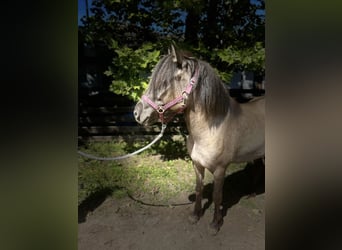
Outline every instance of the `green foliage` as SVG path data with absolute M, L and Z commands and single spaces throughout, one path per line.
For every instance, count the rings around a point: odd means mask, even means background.
M 250 70 L 255 71 L 265 70 L 265 50 L 261 43 L 259 42 L 252 47 L 241 49 L 237 48 L 233 46 L 229 46 L 224 49 L 217 49 L 216 52 L 221 61 L 225 62 L 231 65 L 235 65 L 237 68 Z
M 265 49 L 262 42 L 256 42 L 253 47 L 245 46 L 242 43 L 238 45 L 231 45 L 225 48 L 221 49 L 216 48 L 212 50 L 207 48 L 203 43 L 200 43 L 198 48 L 189 48 L 197 54 L 197 57 L 200 57 L 207 61 L 213 66 L 217 73 L 220 77 L 225 83 L 229 83 L 233 74 L 233 71 L 238 70 L 247 70 L 252 71 L 261 72 L 265 70 Z
M 147 86 L 149 76 L 161 53 L 161 49 L 165 50 L 172 40 L 181 45 L 180 48 L 186 48 L 193 52 L 196 52 L 197 56 L 210 63 L 217 71 L 224 82 L 229 82 L 234 70 L 264 71 L 265 67 L 264 31 L 265 19 L 264 12 L 266 2 L 262 0 L 250 1 L 216 1 L 212 0 L 180 1 L 157 1 L 149 0 L 143 1 L 93 0 L 91 9 L 92 15 L 88 18 L 83 18 L 84 26 L 80 27 L 80 34 L 87 45 L 95 47 L 99 44 L 106 46 L 113 58 L 105 74 L 112 79 L 110 90 L 114 93 L 127 96 L 136 102 Z
M 152 69 L 158 61 L 160 54 L 160 50 L 157 49 L 156 46 L 151 43 L 145 43 L 139 48 L 135 50 L 126 46 L 120 47 L 114 39 L 110 48 L 112 50 L 116 53 L 116 57 L 114 57 L 111 65 L 110 65 L 108 70 L 103 73 L 113 79 L 109 89 L 116 94 L 127 96 L 132 100 L 137 101 L 142 94 L 146 88 L 148 84 L 147 80 L 149 75 Z

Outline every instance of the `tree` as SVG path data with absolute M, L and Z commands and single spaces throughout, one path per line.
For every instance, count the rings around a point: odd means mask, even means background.
M 100 43 L 106 46 L 113 59 L 105 74 L 113 79 L 110 90 L 118 94 L 127 95 L 132 99 L 136 100 L 147 85 L 147 78 L 158 60 L 160 55 L 164 53 L 172 40 L 176 42 L 182 48 L 186 48 L 213 65 L 217 70 L 223 80 L 229 82 L 233 70 L 244 69 L 258 71 L 264 70 L 264 1 L 260 0 L 182 0 L 173 1 L 151 0 L 94 0 L 91 9 L 93 15 L 88 18 L 83 18 L 84 26 L 80 28 L 89 47 Z

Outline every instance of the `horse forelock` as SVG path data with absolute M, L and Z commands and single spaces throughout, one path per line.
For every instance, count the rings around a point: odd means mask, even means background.
M 152 95 L 152 98 L 155 98 L 159 95 L 157 94 L 173 88 L 171 81 L 177 68 L 177 66 L 172 60 L 172 59 L 171 55 L 164 55 L 166 56 L 162 57 L 153 70 L 147 92 Z

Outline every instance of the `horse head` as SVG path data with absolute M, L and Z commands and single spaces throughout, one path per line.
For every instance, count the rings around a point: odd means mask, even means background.
M 160 59 L 160 60 L 154 68 L 152 74 L 148 87 L 146 91 L 134 108 L 134 116 L 137 122 L 143 125 L 151 125 L 155 123 L 159 120 L 163 123 L 166 123 L 172 119 L 174 115 L 181 112 L 185 109 L 187 101 L 193 85 L 197 82 L 198 76 L 198 71 L 196 67 L 196 60 L 183 52 L 177 51 L 172 44 L 167 55 Z

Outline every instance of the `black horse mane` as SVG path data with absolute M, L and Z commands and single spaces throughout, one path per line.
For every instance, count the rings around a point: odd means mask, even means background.
M 195 86 L 193 98 L 194 103 L 199 104 L 202 110 L 204 110 L 205 114 L 207 118 L 221 117 L 227 114 L 229 106 L 229 95 L 228 88 L 224 84 L 215 71 L 207 62 L 202 61 L 198 60 L 199 73 L 199 77 L 197 85 Z
M 206 118 L 222 117 L 227 114 L 229 106 L 229 94 L 228 89 L 224 84 L 215 71 L 208 63 L 197 59 L 193 57 L 183 56 L 183 64 L 190 68 L 193 77 L 197 66 L 199 71 L 199 77 L 189 97 L 189 106 L 198 107 L 205 113 Z M 179 86 L 172 86 L 171 80 L 174 76 L 174 72 L 178 69 L 177 63 L 173 61 L 172 55 L 169 54 L 161 58 L 157 65 L 154 68 L 148 90 L 148 93 L 152 94 L 153 98 L 155 99 L 158 93 L 166 90 L 171 91 L 175 91 Z

